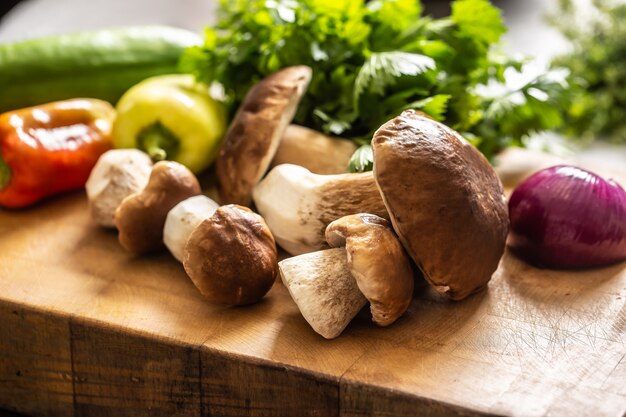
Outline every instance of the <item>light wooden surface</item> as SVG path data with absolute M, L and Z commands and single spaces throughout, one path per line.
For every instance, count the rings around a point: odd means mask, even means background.
M 76 192 L 23 212 L 0 211 L 0 407 L 38 416 L 370 416 L 512 415 L 517 416 L 623 416 L 626 411 L 626 263 L 584 272 L 559 272 L 535 269 L 506 253 L 487 290 L 459 303 L 438 303 L 418 294 L 405 317 L 389 328 L 376 328 L 369 320 L 367 307 L 337 340 L 328 341 L 311 331 L 280 282 L 259 305 L 233 309 L 205 302 L 174 258 L 165 253 L 147 257 L 131 257 L 117 243 L 115 234 L 91 225 L 84 196 Z

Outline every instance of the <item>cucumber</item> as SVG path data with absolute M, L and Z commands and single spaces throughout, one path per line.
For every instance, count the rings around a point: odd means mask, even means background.
M 69 98 L 82 97 L 98 98 L 115 104 L 125 91 L 140 81 L 151 76 L 179 72 L 177 66 L 180 55 L 186 47 L 201 44 L 202 40 L 197 34 L 186 30 L 163 26 L 143 26 L 58 35 L 7 44 L 0 44 L 0 112 Z

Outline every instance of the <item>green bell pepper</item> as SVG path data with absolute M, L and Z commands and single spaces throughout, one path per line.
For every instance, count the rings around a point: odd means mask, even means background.
M 194 173 L 198 173 L 209 167 L 217 157 L 226 127 L 227 119 L 225 106 L 210 96 L 208 87 L 204 84 L 196 82 L 191 75 L 165 75 L 149 78 L 132 87 L 122 97 L 116 106 L 117 114 L 112 133 L 113 147 L 118 148 L 137 148 L 146 152 L 155 161 L 167 159 L 176 161 L 186 166 Z

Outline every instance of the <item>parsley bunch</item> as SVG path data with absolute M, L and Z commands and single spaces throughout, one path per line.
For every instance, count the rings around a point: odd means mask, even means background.
M 296 115 L 295 122 L 330 134 L 349 138 L 362 145 L 352 159 L 350 169 L 360 171 L 371 168 L 371 151 L 369 145 L 373 132 L 383 123 L 409 108 L 420 110 L 461 132 L 488 157 L 507 146 L 520 145 L 529 133 L 556 127 L 561 123 L 560 112 L 554 108 L 567 85 L 548 76 L 540 76 L 513 89 L 504 86 L 506 74 L 520 70 L 524 63 L 493 51 L 505 29 L 500 12 L 486 0 L 458 0 L 452 3 L 452 12 L 448 18 L 434 19 L 423 16 L 419 0 L 222 0 L 219 20 L 216 27 L 207 29 L 204 46 L 189 49 L 183 57 L 183 67 L 205 82 L 218 82 L 223 85 L 233 109 L 240 103 L 250 87 L 264 77 L 286 66 L 304 64 L 313 68 L 313 79 Z M 482 93 L 480 86 L 498 84 L 498 94 Z
M 587 11 L 583 17 L 571 0 L 561 0 L 559 13 L 550 17 L 552 22 L 572 44 L 572 51 L 554 59 L 553 65 L 567 68 L 571 71 L 570 82 L 573 87 L 573 98 L 570 105 L 565 108 L 563 130 L 566 135 L 589 141 L 596 137 L 605 138 L 618 143 L 626 143 L 626 3 L 622 2 L 618 3 L 605 0 L 593 0 L 594 13 Z

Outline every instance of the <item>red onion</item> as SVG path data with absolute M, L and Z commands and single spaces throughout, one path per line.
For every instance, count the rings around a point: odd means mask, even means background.
M 511 224 L 511 231 L 508 244 L 515 252 L 532 264 L 558 269 L 581 268 L 601 266 L 617 262 L 626 259 L 626 191 L 612 180 L 606 180 L 591 172 L 572 166 L 556 166 L 539 171 L 521 183 L 514 191 L 509 201 L 509 212 Z

